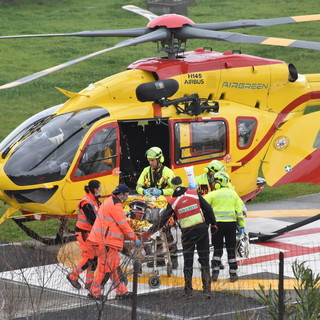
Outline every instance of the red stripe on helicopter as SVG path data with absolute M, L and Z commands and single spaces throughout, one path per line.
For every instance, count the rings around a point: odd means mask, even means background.
M 133 63 L 128 66 L 128 69 L 137 69 L 156 73 L 159 79 L 165 79 L 183 74 L 197 72 L 201 72 L 233 68 L 250 67 L 266 65 L 279 64 L 285 63 L 283 61 L 267 59 L 247 55 L 233 54 L 230 50 L 224 53 L 209 51 L 201 48 L 194 51 L 186 53 L 184 57 L 180 59 L 174 59 L 152 58 L 140 60 Z
M 274 186 L 291 183 L 296 182 L 306 182 L 311 183 L 320 184 L 320 177 L 319 173 L 320 169 L 320 165 L 319 161 L 320 157 L 320 150 L 319 148 L 314 151 L 292 168 L 292 171 L 288 172 L 283 176 L 275 183 L 272 185 Z
M 269 141 L 273 135 L 278 125 L 286 118 L 287 114 L 291 112 L 298 106 L 307 101 L 314 99 L 320 99 L 320 91 L 316 91 L 314 92 L 310 92 L 303 95 L 297 98 L 290 103 L 283 109 L 281 113 L 279 113 L 273 124 L 257 146 L 243 158 L 238 161 L 242 163 L 247 163 L 257 155 L 265 145 Z M 312 155 L 316 156 L 312 159 L 315 160 L 317 156 L 319 156 L 320 151 L 316 150 Z M 233 167 L 231 171 L 235 171 L 242 167 Z M 306 159 L 306 160 L 310 161 L 310 154 Z M 285 176 L 280 180 L 278 182 L 282 181 L 285 177 Z M 286 183 L 290 183 L 288 182 L 282 182 L 281 184 Z M 304 170 L 303 174 L 306 175 L 306 173 Z M 305 170 L 305 167 L 302 169 Z M 297 182 L 299 181 L 294 181 Z

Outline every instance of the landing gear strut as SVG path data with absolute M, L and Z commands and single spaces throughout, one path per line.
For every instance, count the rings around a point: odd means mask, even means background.
M 76 240 L 76 235 L 71 233 L 72 234 L 64 234 L 65 229 L 66 230 L 68 219 L 60 219 L 60 225 L 55 237 L 43 237 L 38 234 L 25 225 L 24 222 L 33 221 L 35 220 L 25 217 L 21 217 L 23 218 L 14 218 L 13 221 L 30 237 L 38 241 L 47 245 L 54 245 Z

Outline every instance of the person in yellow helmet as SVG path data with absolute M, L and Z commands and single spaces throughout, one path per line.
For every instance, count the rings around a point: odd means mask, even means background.
M 214 247 L 214 252 L 212 262 L 212 281 L 217 281 L 219 273 L 223 251 L 224 241 L 226 246 L 229 266 L 230 282 L 234 282 L 238 280 L 237 271 L 238 267 L 236 259 L 236 236 L 237 228 L 240 233 L 244 232 L 245 224 L 242 207 L 243 202 L 236 192 L 236 191 L 229 187 L 230 180 L 229 175 L 225 172 L 222 171 L 214 174 L 215 190 L 208 193 L 204 198 L 212 207 L 217 221 L 218 231 L 214 234 L 212 234 L 212 244 Z
M 162 195 L 165 196 L 170 196 L 173 194 L 174 190 L 171 184 L 171 180 L 174 176 L 174 172 L 169 168 L 163 164 L 164 158 L 161 148 L 157 147 L 151 147 L 146 151 L 146 155 L 149 165 L 142 172 L 137 182 L 136 190 L 139 194 L 147 196 L 153 196 L 158 197 Z M 178 251 L 176 242 L 171 231 L 171 226 L 167 224 L 162 230 L 165 234 L 167 238 L 169 245 L 170 255 L 172 263 L 172 268 L 175 269 L 178 267 L 178 263 L 177 252 Z M 165 262 L 163 253 L 160 253 L 157 257 L 157 266 L 164 266 Z M 157 251 L 161 252 L 163 250 L 162 246 L 163 245 L 159 243 Z M 148 262 L 147 265 L 149 267 L 153 267 L 153 262 Z
M 167 196 L 171 196 L 174 190 L 170 184 L 170 180 L 175 176 L 172 170 L 166 166 L 163 165 L 164 159 L 162 150 L 158 147 L 153 147 L 147 150 L 146 155 L 149 165 L 148 167 L 144 168 L 137 182 L 136 190 L 139 194 L 148 196 L 152 195 L 158 197 L 161 195 Z
M 216 172 L 225 171 L 225 167 L 220 161 L 216 160 L 212 160 L 204 169 L 204 174 L 200 175 L 195 178 L 197 186 L 198 192 L 203 195 L 207 194 L 209 192 L 214 190 L 214 181 L 213 177 Z

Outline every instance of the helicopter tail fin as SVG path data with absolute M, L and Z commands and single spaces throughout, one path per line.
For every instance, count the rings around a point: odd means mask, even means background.
M 276 132 L 263 161 L 262 170 L 265 178 L 268 185 L 273 186 L 298 182 L 302 182 L 320 184 L 320 177 L 319 173 L 320 167 L 320 111 L 316 111 L 288 121 L 281 126 Z

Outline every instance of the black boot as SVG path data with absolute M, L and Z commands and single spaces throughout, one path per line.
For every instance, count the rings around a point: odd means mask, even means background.
M 214 282 L 216 282 L 218 279 L 219 274 L 219 270 L 212 270 L 212 276 L 211 280 Z
M 185 285 L 183 297 L 189 299 L 187 298 L 191 298 L 193 294 L 192 282 L 192 278 L 186 278 L 185 276 Z
M 236 272 L 236 271 L 231 272 L 230 270 L 230 282 L 234 282 L 238 281 L 238 276 Z
M 171 257 L 172 265 L 172 269 L 175 269 L 173 270 L 177 269 L 179 264 L 178 263 L 178 259 L 177 255 L 172 255 Z
M 211 284 L 210 269 L 208 268 L 201 268 L 201 275 L 203 288 L 203 292 L 206 296 L 207 298 L 211 298 Z

